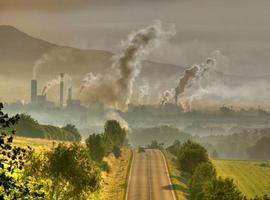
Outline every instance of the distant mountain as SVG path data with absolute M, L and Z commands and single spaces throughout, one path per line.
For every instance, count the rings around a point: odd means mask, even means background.
M 47 80 L 54 78 L 61 72 L 70 73 L 73 78 L 74 90 L 78 89 L 82 79 L 86 73 L 106 73 L 111 66 L 113 53 L 101 50 L 85 50 L 64 46 L 57 45 L 40 39 L 35 38 L 11 26 L 3 25 L 0 28 L 0 87 L 1 92 L 0 101 L 13 100 L 20 99 L 29 100 L 29 82 L 32 77 L 32 71 L 35 63 L 43 57 L 45 62 L 39 62 L 43 64 L 39 69 L 37 75 L 39 90 L 41 90 Z M 144 61 L 141 72 L 134 85 L 134 94 L 135 102 L 139 91 L 139 86 L 148 83 L 151 89 L 150 99 L 155 98 L 163 91 L 167 89 L 174 88 L 186 67 L 169 64 L 149 61 Z M 249 77 L 238 75 L 229 75 L 221 72 L 215 73 L 226 83 L 230 85 L 240 85 L 249 82 L 254 82 L 262 80 L 269 80 L 270 75 L 258 77 Z
M 0 28 L 0 76 L 9 76 L 9 80 L 16 79 L 12 84 L 19 82 L 18 75 L 22 82 L 21 86 L 24 91 L 19 91 L 22 93 L 29 93 L 29 81 L 32 77 L 32 70 L 35 63 L 45 55 L 46 60 L 38 70 L 37 77 L 42 86 L 46 80 L 54 77 L 61 72 L 69 73 L 73 76 L 74 82 L 78 85 L 80 81 L 86 73 L 106 73 L 110 66 L 111 66 L 113 53 L 101 50 L 84 50 L 53 44 L 43 40 L 35 38 L 11 26 L 2 25 Z M 175 84 L 170 81 L 178 78 L 184 69 L 184 67 L 169 64 L 146 61 L 143 64 L 142 71 L 139 77 L 136 81 L 135 86 L 147 82 L 152 85 L 160 85 L 161 89 L 165 89 Z M 7 83 L 0 83 L 0 86 L 3 86 Z M 9 91 L 16 85 L 9 87 Z M 49 55 L 53 58 L 48 58 Z

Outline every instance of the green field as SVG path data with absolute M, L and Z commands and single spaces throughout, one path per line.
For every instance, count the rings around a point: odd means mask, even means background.
M 256 195 L 262 196 L 260 195 L 266 194 L 270 195 L 270 161 L 243 161 L 223 160 L 214 160 L 212 161 L 216 168 L 218 176 L 225 177 L 229 177 L 234 179 L 235 184 L 239 187 L 240 191 L 244 193 L 248 197 L 253 197 Z

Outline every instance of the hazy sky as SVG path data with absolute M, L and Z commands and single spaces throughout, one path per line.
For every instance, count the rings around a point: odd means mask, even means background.
M 88 48 L 103 49 L 112 51 L 116 51 L 118 42 L 131 31 L 140 28 L 153 22 L 153 20 L 159 19 L 168 24 L 175 24 L 177 32 L 176 36 L 166 45 L 161 49 L 157 50 L 151 55 L 151 59 L 180 65 L 190 65 L 197 62 L 201 62 L 215 50 L 220 50 L 226 61 L 219 70 L 229 73 L 255 75 L 270 74 L 270 0 L 56 0 L 0 0 L 0 24 L 7 24 L 12 25 L 29 34 L 58 44 L 62 44 L 82 48 Z

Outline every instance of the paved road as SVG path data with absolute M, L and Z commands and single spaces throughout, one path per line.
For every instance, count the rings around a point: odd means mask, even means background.
M 128 200 L 175 200 L 175 198 L 171 185 L 167 169 L 163 155 L 160 150 L 152 150 L 148 149 L 144 151 L 146 152 L 140 153 L 134 151 L 130 172 L 126 198 Z

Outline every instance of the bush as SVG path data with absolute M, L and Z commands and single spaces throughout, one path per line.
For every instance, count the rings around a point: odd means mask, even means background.
M 118 121 L 114 120 L 107 120 L 104 127 L 104 135 L 110 139 L 114 147 L 115 146 L 122 146 L 125 140 L 126 134 L 126 130 L 121 127 Z
M 65 144 L 60 144 L 55 148 L 51 151 L 45 154 L 46 163 L 44 168 L 45 176 L 51 179 L 53 184 L 50 193 L 50 198 L 53 199 L 86 199 L 87 193 L 96 191 L 100 188 L 101 176 L 99 169 L 94 162 L 90 160 L 86 151 L 83 147 L 75 143 L 67 147 Z
M 233 180 L 228 178 L 224 179 L 220 178 L 214 179 L 213 179 L 207 183 L 205 185 L 203 188 L 203 196 L 202 200 L 244 200 L 245 198 L 241 193 L 233 182 Z
M 100 162 L 102 161 L 107 152 L 107 146 L 106 141 L 103 135 L 101 134 L 91 134 L 93 135 L 89 135 L 85 142 L 87 147 L 87 149 L 91 158 L 95 161 Z
M 183 144 L 180 150 L 180 152 L 178 156 L 177 155 L 180 166 L 180 168 L 184 171 L 192 174 L 197 166 L 201 163 L 210 161 L 209 160 L 208 155 L 206 149 L 200 145 L 189 140 L 187 142 Z
M 32 176 L 23 176 L 23 174 L 28 157 L 31 152 L 30 146 L 28 149 L 17 147 L 13 145 L 13 138 L 16 132 L 11 127 L 15 125 L 18 121 L 20 119 L 19 115 L 9 118 L 8 115 L 2 112 L 3 105 L 4 104 L 0 103 L 0 131 L 1 129 L 0 138 L 0 199 L 45 199 L 46 194 L 43 190 L 43 184 L 41 179 L 39 182 L 34 182 Z M 11 129 L 11 131 L 7 132 L 8 129 Z
M 112 152 L 114 154 L 115 158 L 119 158 L 121 155 L 121 151 L 120 147 L 116 146 L 114 146 Z
M 208 162 L 204 162 L 204 163 L 199 164 L 196 168 L 191 178 L 190 185 L 190 198 L 193 200 L 201 200 L 203 196 L 203 194 L 202 192 L 204 184 L 211 180 L 216 178 L 216 171 L 212 163 Z
M 174 145 L 172 145 L 168 147 L 167 148 L 168 151 L 174 155 L 177 156 L 179 155 L 181 147 L 181 144 L 179 140 L 175 140 L 173 144 Z

